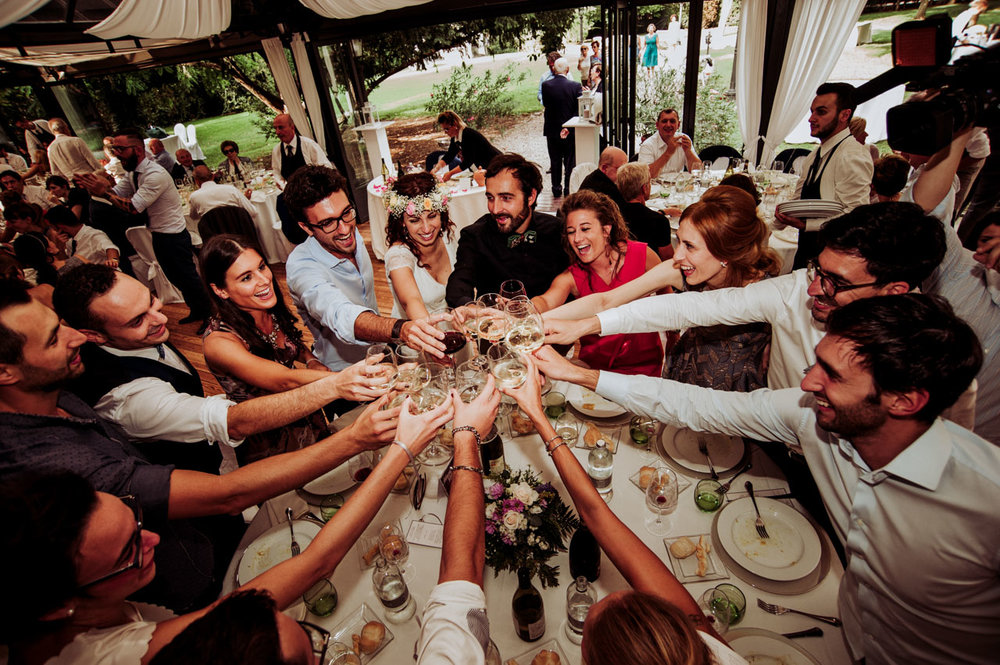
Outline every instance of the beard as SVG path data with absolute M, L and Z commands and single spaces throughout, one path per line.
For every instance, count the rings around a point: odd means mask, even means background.
M 122 165 L 125 170 L 131 172 L 137 168 L 139 161 L 138 155 L 133 151 L 131 155 L 127 158 L 121 160 Z
M 513 233 L 528 219 L 531 214 L 531 209 L 525 206 L 518 214 L 511 217 L 504 215 L 493 215 L 494 221 L 496 222 L 498 230 L 502 233 Z
M 834 410 L 832 414 L 817 413 L 817 424 L 823 429 L 836 434 L 843 438 L 848 440 L 881 427 L 889 416 L 880 406 L 880 400 L 878 394 L 871 394 L 859 402 L 850 405 L 842 406 L 832 405 Z

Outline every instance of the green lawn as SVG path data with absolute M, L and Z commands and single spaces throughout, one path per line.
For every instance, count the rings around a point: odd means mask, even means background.
M 883 12 L 864 14 L 860 17 L 859 22 L 863 22 L 890 17 L 898 18 L 898 23 L 913 19 L 916 9 L 897 12 Z M 947 14 L 953 19 L 967 8 L 966 4 L 953 5 L 928 8 L 927 13 L 928 17 L 939 14 Z M 891 44 L 891 29 L 873 30 L 872 37 L 873 43 L 880 44 Z M 979 19 L 980 25 L 989 25 L 1000 21 L 1000 9 L 995 9 L 984 12 Z
M 263 133 L 254 123 L 252 114 L 248 112 L 202 119 L 194 122 L 197 132 L 198 142 L 206 156 L 206 164 L 212 169 L 224 159 L 219 144 L 224 140 L 234 140 L 239 146 L 241 155 L 255 160 L 265 155 L 269 155 L 276 139 Z

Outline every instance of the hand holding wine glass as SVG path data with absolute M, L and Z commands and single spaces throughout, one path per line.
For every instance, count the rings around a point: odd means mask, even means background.
M 488 350 L 487 356 L 490 366 L 490 370 L 500 388 L 516 388 L 524 383 L 528 373 L 528 369 L 518 352 L 499 342 Z
M 498 294 L 483 294 L 476 302 L 478 337 L 491 343 L 495 343 L 503 339 L 507 331 L 507 319 L 503 305 L 503 301 Z
M 396 381 L 398 373 L 395 352 L 386 344 L 372 344 L 367 350 L 364 368 L 369 381 L 369 386 L 380 394 L 388 392 Z
M 453 391 L 452 398 L 455 413 L 453 427 L 472 426 L 480 433 L 480 438 L 485 439 L 495 419 L 500 403 L 500 394 L 497 390 L 493 375 L 487 375 L 485 383 L 476 398 L 467 403 L 460 397 L 457 391 Z
M 541 396 L 541 378 L 537 367 L 532 356 L 522 353 L 519 357 L 525 368 L 525 374 L 526 378 L 520 385 L 512 387 L 500 387 L 501 392 L 513 398 L 524 413 L 532 418 L 536 417 L 540 418 L 544 417 Z
M 515 298 L 507 303 L 505 307 L 508 323 L 508 330 L 506 336 L 507 345 L 513 349 L 529 353 L 536 350 L 542 346 L 544 338 L 542 318 L 533 303 L 525 298 Z

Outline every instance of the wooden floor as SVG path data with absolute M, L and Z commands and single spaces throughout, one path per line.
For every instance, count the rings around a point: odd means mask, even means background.
M 201 339 L 196 333 L 199 324 L 178 324 L 179 320 L 188 314 L 188 309 L 184 303 L 164 305 L 163 312 L 169 317 L 168 326 L 171 332 L 171 340 L 177 348 L 181 350 L 199 372 L 203 383 L 206 395 L 219 394 L 223 391 L 207 367 L 203 356 Z M 386 315 L 391 312 L 393 303 L 384 268 L 384 263 L 374 257 L 371 246 L 370 226 L 361 223 L 358 227 L 373 263 L 376 295 L 380 311 Z M 542 212 L 554 213 L 562 199 L 553 199 L 547 190 L 539 195 L 537 209 Z M 291 300 L 287 288 L 284 264 L 272 264 L 271 268 L 285 296 L 287 304 L 291 305 Z M 303 324 L 302 327 L 307 344 L 312 344 L 312 336 Z

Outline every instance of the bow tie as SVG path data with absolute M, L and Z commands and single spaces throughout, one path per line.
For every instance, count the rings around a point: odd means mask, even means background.
M 537 232 L 531 229 L 523 234 L 512 234 L 507 237 L 507 248 L 514 248 L 522 243 L 535 244 Z

